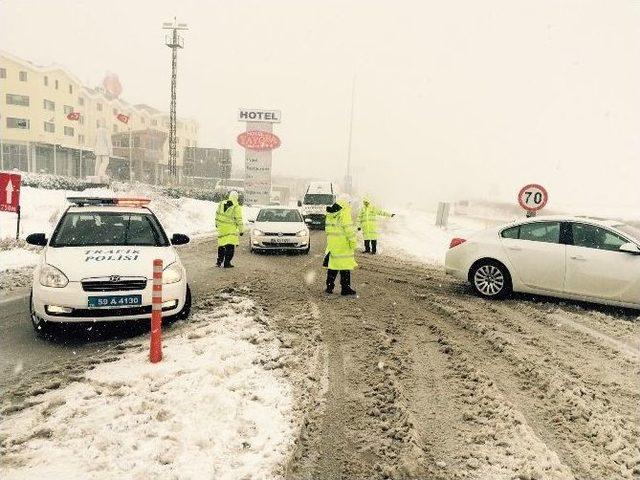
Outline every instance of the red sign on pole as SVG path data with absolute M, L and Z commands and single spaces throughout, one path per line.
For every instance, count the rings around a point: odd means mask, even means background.
M 281 143 L 279 138 L 275 134 L 264 131 L 246 131 L 237 136 L 237 140 L 239 144 L 247 149 L 259 151 L 272 150 L 279 147 Z
M 21 175 L 2 172 L 0 175 L 0 211 L 4 211 L 18 213 L 20 205 L 20 195 Z

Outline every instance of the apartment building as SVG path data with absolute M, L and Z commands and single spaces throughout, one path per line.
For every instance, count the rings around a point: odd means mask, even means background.
M 99 127 L 105 127 L 111 132 L 114 143 L 114 155 L 109 166 L 110 172 L 121 178 L 128 178 L 129 172 L 134 172 L 134 178 L 145 181 L 163 181 L 166 177 L 168 158 L 169 115 L 145 104 L 130 104 L 119 98 L 113 98 L 102 87 L 90 88 L 82 84 L 71 72 L 57 65 L 42 67 L 5 52 L 0 53 L 0 169 L 50 173 L 79 177 L 94 175 L 96 135 Z M 133 138 L 153 138 L 162 154 L 154 155 L 156 164 L 140 169 L 129 167 L 129 153 L 121 145 L 130 132 Z M 184 148 L 198 146 L 199 125 L 194 119 L 177 119 L 178 173 L 182 176 Z M 136 177 L 135 172 L 147 171 L 147 176 Z

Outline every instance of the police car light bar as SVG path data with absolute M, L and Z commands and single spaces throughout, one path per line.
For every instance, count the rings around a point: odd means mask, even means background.
M 118 198 L 110 197 L 67 197 L 67 201 L 77 206 L 128 206 L 132 207 L 139 206 L 144 206 L 150 203 L 151 200 L 147 198 L 125 197 Z
M 151 201 L 150 199 L 141 197 L 137 198 L 133 197 L 124 197 L 122 198 L 115 198 L 117 205 L 122 206 L 143 206 L 148 205 Z

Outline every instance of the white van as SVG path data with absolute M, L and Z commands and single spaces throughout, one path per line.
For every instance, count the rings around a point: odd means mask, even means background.
M 325 223 L 326 207 L 335 203 L 337 198 L 337 190 L 332 182 L 311 182 L 307 187 L 303 200 L 298 202 L 298 206 L 301 207 L 302 213 L 306 223 L 311 228 L 315 228 L 324 229 Z

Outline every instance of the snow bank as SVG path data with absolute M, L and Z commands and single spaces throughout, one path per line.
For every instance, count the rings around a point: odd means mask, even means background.
M 379 250 L 383 253 L 404 257 L 408 257 L 425 262 L 443 265 L 446 252 L 452 238 L 468 236 L 492 225 L 490 221 L 476 220 L 464 217 L 450 217 L 449 226 L 445 228 L 435 226 L 436 213 L 417 211 L 401 210 L 396 212 L 396 216 L 391 219 L 379 219 L 380 231 Z
M 42 478 L 71 480 L 78 479 L 214 478 L 218 479 L 273 478 L 293 443 L 292 390 L 286 382 L 262 365 L 272 365 L 279 357 L 277 340 L 253 318 L 256 310 L 251 300 L 228 297 L 228 304 L 207 313 L 199 313 L 187 324 L 172 331 L 164 343 L 164 360 L 159 364 L 149 364 L 146 345 L 134 345 L 117 359 L 99 365 L 82 379 L 63 388 L 29 399 L 30 405 L 20 412 L 3 420 L 0 432 L 2 480 Z
M 19 248 L 14 250 L 0 251 L 0 271 L 11 269 L 16 269 L 36 265 L 39 260 L 40 255 L 38 253 L 25 249 Z

